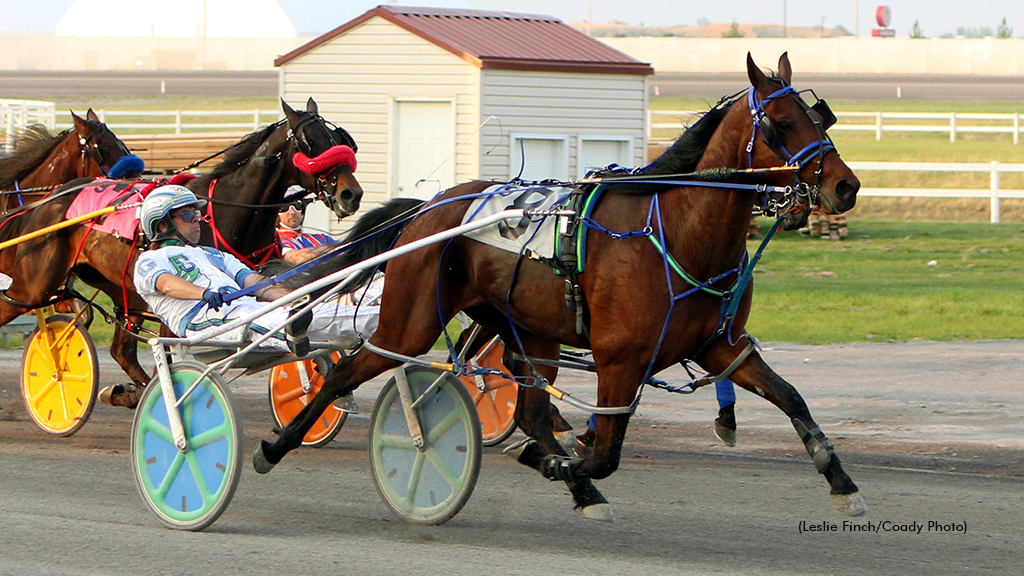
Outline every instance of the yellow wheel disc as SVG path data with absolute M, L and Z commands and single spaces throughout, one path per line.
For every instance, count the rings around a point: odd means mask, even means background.
M 21 383 L 24 403 L 31 418 L 45 432 L 60 436 L 68 436 L 75 433 L 87 420 L 94 406 L 97 393 L 98 369 L 96 352 L 89 334 L 82 326 L 72 323 L 73 317 L 62 315 L 47 317 L 45 336 L 38 329 L 30 335 L 24 351 Z

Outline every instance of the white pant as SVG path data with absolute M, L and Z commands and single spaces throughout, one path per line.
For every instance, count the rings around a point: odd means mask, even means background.
M 306 332 L 311 341 L 331 341 L 341 348 L 352 348 L 362 339 L 368 338 L 376 331 L 380 310 L 379 299 L 383 289 L 383 276 L 379 276 L 366 287 L 320 304 L 313 308 L 313 319 Z M 185 337 L 193 337 L 207 333 L 222 325 L 256 310 L 265 305 L 248 296 L 223 306 L 216 312 L 205 306 L 187 325 Z M 286 321 L 290 312 L 282 307 L 256 318 L 251 325 L 251 338 L 255 340 Z M 284 331 L 279 331 L 260 345 L 276 347 L 289 352 Z M 244 334 L 244 326 L 216 336 L 214 340 L 238 340 Z

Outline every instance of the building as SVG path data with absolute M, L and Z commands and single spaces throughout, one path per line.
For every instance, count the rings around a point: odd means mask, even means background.
M 380 6 L 277 59 L 282 97 L 294 106 L 304 106 L 308 97 L 315 98 L 322 115 L 348 129 L 359 144 L 358 178 L 365 189 L 364 204 L 368 209 L 393 196 L 430 198 L 440 190 L 471 179 L 565 179 L 583 175 L 588 168 L 615 163 L 632 167 L 646 159 L 645 120 L 647 105 L 647 79 L 654 69 L 550 17 L 506 12 Z

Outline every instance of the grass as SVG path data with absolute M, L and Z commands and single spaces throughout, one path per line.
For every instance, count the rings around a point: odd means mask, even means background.
M 763 340 L 817 344 L 878 341 L 901 342 L 919 339 L 944 341 L 957 340 L 1021 338 L 1024 318 L 1024 224 L 894 222 L 865 220 L 850 224 L 850 238 L 838 243 L 809 239 L 794 232 L 779 234 L 766 251 L 755 277 L 754 307 L 747 329 Z

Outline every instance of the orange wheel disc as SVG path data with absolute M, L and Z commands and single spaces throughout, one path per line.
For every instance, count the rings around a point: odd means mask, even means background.
M 514 417 L 518 392 L 518 385 L 515 381 L 498 376 L 477 376 L 460 377 L 474 401 L 481 424 L 483 445 L 490 447 L 501 443 L 510 436 L 517 426 Z M 501 361 L 505 348 L 500 339 L 496 337 L 468 362 L 477 367 L 497 369 L 510 376 L 511 374 Z
M 323 377 L 317 372 L 313 361 L 307 359 L 277 366 L 271 371 L 269 383 L 271 408 L 278 426 L 284 427 L 309 403 L 321 388 L 324 381 Z M 303 445 L 318 447 L 328 444 L 337 434 L 346 420 L 347 414 L 332 404 L 324 412 L 303 438 Z M 341 357 L 335 352 L 333 359 L 337 362 Z

